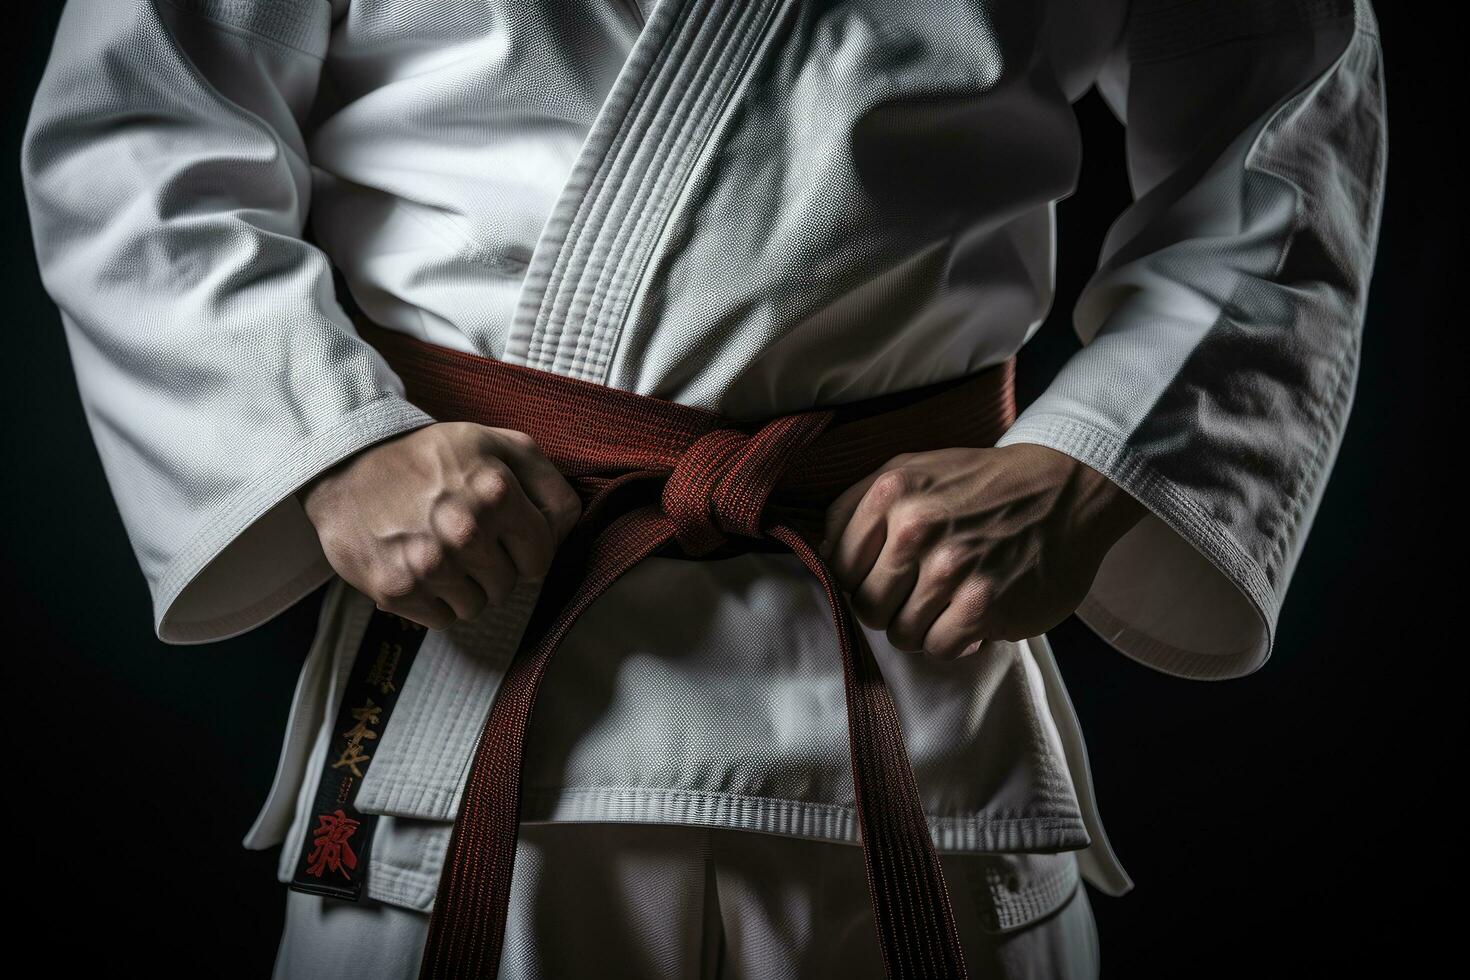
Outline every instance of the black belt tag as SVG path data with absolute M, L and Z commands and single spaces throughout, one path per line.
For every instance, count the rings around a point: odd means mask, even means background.
M 315 797 L 312 820 L 306 830 L 295 874 L 289 885 L 292 890 L 358 901 L 361 895 L 377 815 L 359 813 L 354 804 L 358 786 L 365 775 L 426 631 L 424 626 L 377 608 L 371 617 L 352 666 L 337 717 Z

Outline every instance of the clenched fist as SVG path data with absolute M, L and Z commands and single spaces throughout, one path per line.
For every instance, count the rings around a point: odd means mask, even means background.
M 896 649 L 946 658 L 972 654 L 983 640 L 1017 640 L 1042 634 L 1070 615 L 1084 599 L 1109 548 L 1147 512 L 1141 504 L 1097 471 L 1058 451 L 1029 443 L 997 448 L 958 448 L 898 455 L 841 494 L 828 508 L 823 553 L 841 585 L 850 595 L 853 612 L 866 627 L 883 631 Z
M 350 584 L 374 600 L 378 607 L 433 629 L 445 629 L 458 619 L 473 619 L 490 603 L 501 604 L 520 581 L 540 579 L 548 572 L 556 549 L 580 518 L 582 504 L 576 492 L 526 433 L 469 422 L 433 423 L 366 447 L 316 477 L 296 492 L 316 530 L 330 564 Z

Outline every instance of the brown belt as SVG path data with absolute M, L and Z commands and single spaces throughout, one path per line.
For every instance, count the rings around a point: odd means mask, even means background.
M 815 548 L 830 500 L 901 452 L 991 445 L 1015 418 L 1014 358 L 966 377 L 857 401 L 759 420 L 737 420 L 701 409 L 435 345 L 376 325 L 354 312 L 356 326 L 404 381 L 406 396 L 438 421 L 469 421 L 526 432 L 580 494 L 583 514 L 557 552 L 479 738 L 450 841 L 424 948 L 421 978 L 494 978 L 498 971 L 518 832 L 523 749 L 537 692 L 549 660 L 579 615 L 620 575 L 654 552 L 697 559 L 789 548 L 822 583 L 829 601 L 844 669 L 851 764 L 870 897 L 887 973 L 892 978 L 965 977 L 966 971 L 947 890 L 890 693 L 841 588 Z

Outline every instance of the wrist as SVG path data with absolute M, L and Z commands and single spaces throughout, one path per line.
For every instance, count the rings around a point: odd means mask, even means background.
M 337 463 L 314 475 L 304 482 L 296 489 L 294 496 L 307 514 L 308 518 L 312 517 L 313 503 L 319 495 L 324 487 L 341 468 L 341 464 Z
M 1083 509 L 1092 530 L 1101 540 L 1105 547 L 1109 547 L 1122 537 L 1149 513 L 1146 507 L 1135 497 L 1105 475 L 1084 463 L 1077 461 L 1078 479 L 1084 488 L 1083 492 L 1086 502 Z

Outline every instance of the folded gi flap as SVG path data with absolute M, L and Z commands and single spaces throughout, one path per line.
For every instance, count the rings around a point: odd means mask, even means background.
M 330 722 L 337 717 L 374 609 L 373 601 L 334 576 L 324 596 L 315 639 L 298 681 L 275 779 L 264 805 L 242 843 L 248 848 L 260 850 L 281 844 L 277 877 L 283 884 L 292 880 L 320 808 L 313 806 L 329 757 L 340 760 L 344 733 Z M 453 822 L 365 812 L 359 816 L 361 823 L 346 841 L 353 849 L 353 858 L 341 873 L 346 881 L 365 874 L 364 891 L 368 898 L 423 911 L 430 910 Z M 373 733 L 353 761 L 371 772 L 372 758 L 386 739 Z M 392 721 L 392 715 L 371 718 Z
M 368 857 L 365 890 L 369 897 L 378 901 L 427 913 L 431 913 L 453 826 L 452 822 L 380 815 L 378 819 L 371 851 Z
M 1073 896 L 1081 881 L 1078 860 L 1074 851 L 1054 853 L 998 853 L 952 854 L 944 856 L 947 884 L 958 908 L 970 903 L 982 930 L 995 934 L 1012 932 L 1037 922 L 1061 908 Z

